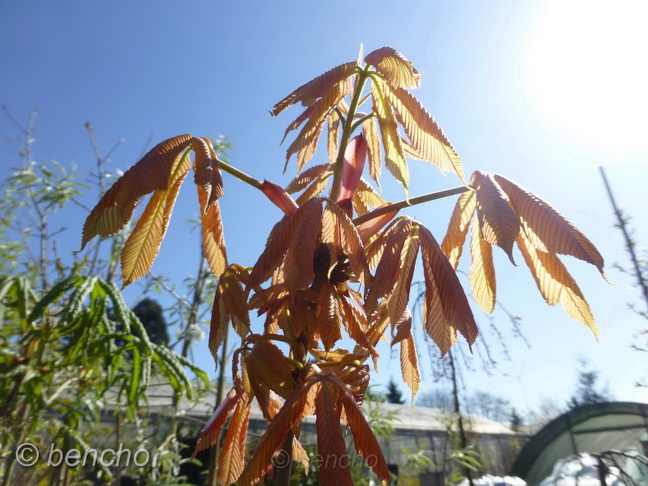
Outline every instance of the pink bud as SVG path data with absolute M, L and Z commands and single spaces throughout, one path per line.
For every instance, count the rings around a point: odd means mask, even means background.
M 367 153 L 367 144 L 364 136 L 361 134 L 352 139 L 348 144 L 345 151 L 344 161 L 340 193 L 337 202 L 339 206 L 343 208 L 348 215 L 352 218 L 352 206 L 351 202 L 356 191 L 363 172 Z
M 287 215 L 293 214 L 299 207 L 289 194 L 281 187 L 264 179 L 261 189 L 266 196 Z

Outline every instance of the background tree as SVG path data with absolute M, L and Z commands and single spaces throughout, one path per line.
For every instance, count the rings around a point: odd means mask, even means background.
M 139 318 L 147 332 L 151 341 L 156 344 L 169 345 L 169 338 L 167 330 L 167 323 L 164 317 L 163 310 L 158 302 L 150 298 L 146 298 L 139 301 L 132 309 L 134 314 Z
M 600 403 L 609 401 L 613 399 L 612 395 L 606 387 L 601 387 L 598 382 L 599 378 L 599 373 L 589 368 L 586 361 L 580 361 L 581 368 L 578 373 L 577 383 L 574 392 L 567 405 L 571 409 L 575 408 L 579 406 Z
M 395 382 L 392 377 L 389 381 L 387 385 L 386 399 L 388 403 L 399 404 L 404 404 L 405 402 L 402 396 L 402 393 Z

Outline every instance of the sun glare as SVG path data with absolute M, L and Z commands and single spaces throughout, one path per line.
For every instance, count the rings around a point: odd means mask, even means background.
M 550 134 L 581 156 L 611 163 L 635 163 L 643 159 L 643 164 L 648 161 L 648 2 L 641 0 L 596 1 L 588 0 L 550 0 L 540 12 L 530 30 L 522 68 L 526 93 L 531 105 Z

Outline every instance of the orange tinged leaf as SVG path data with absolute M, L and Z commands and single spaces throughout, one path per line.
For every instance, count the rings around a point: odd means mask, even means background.
M 250 323 L 247 304 L 247 292 L 243 289 L 248 279 L 248 273 L 246 269 L 238 264 L 232 264 L 221 275 L 218 282 L 218 294 L 221 298 L 227 312 L 232 318 L 233 326 L 239 336 L 246 337 L 250 331 Z
M 426 313 L 434 312 L 435 317 L 438 317 L 438 309 L 440 305 L 447 324 L 461 333 L 470 345 L 475 341 L 478 331 L 473 315 L 462 287 L 455 272 L 447 258 L 428 229 L 419 224 L 419 236 L 424 269 L 426 292 Z M 441 331 L 430 335 L 444 355 L 449 349 L 448 337 L 451 333 Z M 442 318 L 439 322 L 430 322 L 429 316 L 426 316 L 426 330 L 430 333 L 430 329 L 434 329 L 445 324 Z M 433 295 L 438 295 L 439 300 L 435 302 Z M 445 340 L 436 340 L 441 336 L 445 336 Z
M 316 422 L 318 454 L 321 458 L 319 466 L 320 476 L 320 484 L 332 486 L 341 485 L 353 485 L 349 469 L 349 462 L 346 458 L 346 447 L 340 424 L 341 411 L 336 397 L 324 379 L 315 400 L 316 410 Z
M 283 277 L 283 282 L 288 290 L 292 291 L 305 288 L 314 280 L 313 259 L 322 222 L 322 200 L 315 197 L 304 204 L 294 215 L 300 214 L 300 218 L 292 233 L 286 253 L 280 268 L 280 272 Z
M 382 161 L 380 143 L 380 138 L 374 117 L 365 120 L 362 124 L 362 132 L 367 142 L 370 175 L 373 180 L 378 184 L 381 173 Z
M 224 339 L 226 329 L 229 323 L 229 315 L 226 308 L 221 289 L 217 287 L 213 302 L 210 325 L 210 330 L 208 342 L 208 346 L 216 364 L 219 363 L 218 349 L 223 341 Z
M 419 249 L 418 224 L 413 224 L 407 237 L 403 245 L 400 257 L 398 270 L 395 276 L 395 282 L 387 301 L 387 305 L 390 321 L 395 325 L 406 314 L 415 264 Z
M 321 164 L 309 168 L 301 173 L 287 185 L 285 191 L 291 194 L 301 191 L 306 188 L 310 183 L 319 178 L 328 171 L 330 171 L 330 164 Z
M 126 242 L 121 253 L 121 262 L 123 285 L 125 287 L 143 276 L 150 268 L 159 251 L 160 246 L 166 232 L 171 215 L 181 186 L 190 168 L 190 161 L 184 156 L 177 159 L 170 176 L 169 187 L 164 190 L 156 190 Z
M 481 229 L 482 237 L 491 244 L 497 245 L 505 251 L 512 263 L 514 263 L 512 252 L 513 245 L 520 231 L 520 223 L 516 214 L 509 204 L 503 192 L 495 182 L 490 174 L 486 174 L 476 170 L 472 176 L 471 185 L 475 189 L 477 198 L 477 213 Z
M 373 236 L 377 235 L 382 228 L 393 220 L 398 214 L 399 210 L 395 210 L 390 212 L 379 215 L 359 225 L 357 229 L 363 243 L 368 243 Z M 376 266 L 371 263 L 375 260 L 369 257 L 368 261 L 371 267 Z M 379 248 L 372 245 L 372 248 Z M 375 256 L 374 252 L 373 256 Z
M 211 270 L 216 277 L 220 276 L 225 269 L 227 262 L 226 246 L 224 236 L 223 227 L 220 209 L 218 202 L 216 201 L 206 210 L 208 198 L 202 187 L 198 186 L 198 196 L 201 209 L 201 227 L 203 243 L 203 252 Z
M 132 167 L 124 173 L 102 197 L 85 221 L 82 240 L 82 250 L 95 235 L 106 236 L 114 235 L 131 219 L 135 206 L 141 197 L 156 190 L 163 191 L 168 188 L 173 166 L 180 153 L 186 148 L 192 135 L 182 135 L 163 141 L 150 151 Z
M 603 258 L 596 248 L 585 236 L 563 217 L 550 205 L 538 197 L 507 179 L 496 174 L 494 178 L 509 198 L 510 203 L 520 220 L 528 241 L 537 249 L 544 252 L 570 255 L 594 265 L 603 274 L 604 262 Z
M 298 387 L 290 398 L 286 400 L 280 411 L 276 414 L 261 438 L 253 454 L 238 481 L 238 486 L 252 486 L 258 484 L 270 469 L 272 456 L 280 449 L 284 442 L 289 431 L 302 420 L 308 407 L 308 403 L 312 401 L 318 392 L 320 385 L 314 378 L 304 382 Z
M 384 89 L 385 91 L 384 81 L 375 78 L 371 84 L 371 94 L 373 101 L 373 107 L 379 123 L 385 155 L 385 164 L 387 168 L 403 187 L 407 190 L 409 183 L 409 174 L 399 133 L 397 124 L 392 109 L 385 96 Z
M 347 423 L 353 435 L 356 452 L 364 457 L 375 474 L 383 481 L 390 481 L 391 477 L 384 456 L 376 438 L 363 413 L 351 392 L 343 383 L 333 377 L 331 380 L 337 385 L 340 391 L 339 396 L 339 400 L 345 411 Z
M 360 282 L 366 287 L 370 285 L 371 281 L 371 275 L 364 251 L 362 240 L 353 222 L 342 210 L 339 206 L 328 201 L 327 207 L 335 214 L 335 218 L 340 230 L 340 245 L 344 253 L 348 258 L 351 269 Z
M 311 116 L 317 105 L 317 103 L 306 108 L 287 128 L 282 139 L 281 144 L 285 141 L 285 139 L 290 132 L 297 129 L 306 120 Z
M 385 199 L 365 180 L 362 177 L 359 182 L 358 187 L 353 198 L 354 207 L 359 216 L 367 213 L 373 209 L 386 204 Z
M 412 392 L 412 403 L 414 403 L 414 399 L 419 389 L 419 385 L 421 380 L 419 371 L 418 362 L 414 340 L 411 333 L 401 342 L 400 353 L 401 369 L 403 379 Z
M 375 310 L 378 300 L 392 292 L 396 281 L 401 264 L 401 255 L 405 242 L 409 236 L 412 225 L 412 221 L 408 218 L 397 221 L 393 226 L 393 230 L 389 232 L 389 237 L 383 247 L 382 255 L 374 276 L 373 283 L 366 294 L 365 305 L 365 309 L 368 314 Z
M 325 349 L 327 351 L 333 348 L 336 342 L 342 338 L 341 331 L 341 326 L 340 297 L 335 287 L 325 282 L 320 289 L 320 301 L 317 312 L 317 331 L 321 339 Z
M 356 306 L 345 298 L 340 297 L 341 310 L 344 324 L 348 334 L 353 339 L 361 346 L 369 351 L 371 355 L 377 357 L 378 354 L 369 340 L 365 332 L 367 325 L 367 318 L 363 309 Z
M 332 174 L 331 172 L 326 172 L 315 179 L 311 185 L 307 187 L 305 191 L 299 196 L 296 202 L 300 206 L 312 198 L 321 195 L 325 190 L 328 185 L 328 180 Z
M 254 345 L 251 352 L 246 355 L 245 362 L 249 376 L 252 382 L 260 382 L 285 399 L 291 395 L 295 387 L 295 380 L 293 376 L 293 369 L 279 348 L 268 339 L 260 335 L 259 338 Z
M 192 459 L 199 452 L 213 446 L 217 441 L 223 426 L 231 412 L 241 399 L 236 393 L 233 388 L 219 405 L 210 419 L 202 430 L 192 455 Z
M 204 190 L 207 196 L 207 200 L 204 211 L 207 211 L 213 203 L 223 195 L 223 186 L 222 175 L 220 169 L 220 162 L 210 141 L 206 138 L 197 138 L 195 137 L 191 139 L 190 143 L 195 153 L 194 170 L 194 182 Z
M 229 486 L 237 480 L 244 468 L 245 448 L 251 408 L 249 403 L 245 403 L 242 400 L 238 402 L 226 433 L 219 458 L 218 469 L 218 480 L 221 484 Z
M 414 68 L 411 62 L 406 59 L 400 52 L 390 47 L 383 47 L 368 54 L 364 59 L 366 63 L 375 67 L 377 71 L 383 75 L 387 83 L 394 87 L 404 88 L 408 89 L 420 87 L 420 79 L 422 75 Z
M 471 231 L 471 241 L 470 246 L 472 259 L 469 274 L 469 281 L 475 301 L 485 313 L 489 313 L 493 312 L 496 298 L 496 282 L 492 254 L 492 248 L 490 244 L 480 236 L 480 229 L 477 220 L 473 220 Z
M 350 80 L 346 79 L 332 87 L 329 93 L 324 97 L 318 100 L 310 117 L 296 138 L 287 150 L 286 165 L 293 154 L 297 153 L 297 161 L 298 171 L 301 171 L 305 164 L 311 159 L 315 152 L 324 124 L 327 119 L 340 104 L 345 96 L 349 93 L 351 86 Z
M 463 248 L 470 223 L 476 208 L 476 196 L 473 190 L 462 193 L 455 206 L 449 223 L 446 235 L 441 246 L 453 268 L 456 269 L 463 250 Z
M 518 245 L 542 295 L 547 303 L 552 306 L 561 303 L 569 316 L 584 324 L 592 330 L 598 341 L 599 335 L 592 312 L 580 289 L 563 264 L 555 254 L 547 253 L 537 249 L 530 243 L 523 231 L 517 241 Z
M 407 90 L 385 86 L 385 92 L 396 113 L 399 120 L 411 142 L 412 147 L 421 159 L 430 162 L 443 171 L 451 171 L 456 173 L 463 182 L 464 176 L 462 162 L 449 141 L 439 126 L 416 98 L 411 95 Z
M 306 106 L 310 106 L 319 98 L 325 97 L 339 83 L 351 76 L 359 65 L 355 61 L 340 65 L 315 78 L 307 83 L 301 86 L 275 105 L 271 112 L 272 116 L 275 116 L 294 104 L 300 102 Z
M 327 125 L 328 131 L 327 144 L 327 148 L 329 160 L 333 163 L 337 157 L 339 141 L 339 134 L 341 123 L 341 119 L 337 112 L 334 112 L 329 116 Z

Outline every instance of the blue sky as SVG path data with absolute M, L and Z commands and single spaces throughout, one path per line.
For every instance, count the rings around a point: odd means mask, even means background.
M 313 7 L 301 2 L 125 1 L 0 1 L 0 100 L 22 121 L 34 107 L 39 110 L 35 159 L 78 164 L 84 173 L 95 164 L 84 123 L 92 122 L 104 151 L 122 138 L 126 139 L 113 156 L 110 170 L 126 169 L 136 161 L 150 135 L 154 143 L 183 132 L 201 136 L 227 135 L 234 144 L 232 163 L 257 178 L 285 184 L 290 177 L 282 175 L 285 147 L 278 146 L 287 124 L 299 113 L 296 109 L 274 119 L 267 114 L 275 102 L 300 85 L 333 66 L 355 59 L 361 42 L 367 52 L 388 45 L 400 50 L 424 75 L 421 87 L 414 93 L 437 120 L 462 157 L 467 174 L 476 169 L 504 174 L 551 203 L 598 246 L 608 265 L 607 275 L 616 285 L 608 286 L 592 266 L 564 258 L 590 303 L 602 335 L 598 344 L 589 330 L 557 309 L 545 305 L 525 266 L 512 267 L 503 253 L 496 260 L 499 299 L 520 321 L 531 348 L 512 338 L 506 316 L 496 311 L 495 319 L 507 340 L 512 362 L 499 358 L 501 372 L 490 378 L 478 370 L 465 376 L 466 387 L 501 394 L 522 410 L 535 407 L 542 396 L 565 402 L 575 383 L 578 360 L 585 357 L 618 399 L 647 401 L 648 393 L 633 384 L 648 375 L 643 354 L 629 349 L 647 322 L 626 309 L 629 302 L 643 305 L 631 279 L 611 267 L 628 262 L 597 168 L 604 164 L 620 205 L 630 213 L 640 247 L 648 242 L 647 217 L 648 147 L 645 86 L 648 81 L 641 50 L 648 40 L 640 26 L 648 17 L 644 2 L 625 0 L 611 7 L 609 2 L 557 1 L 519 2 L 515 0 L 438 2 L 334 1 Z M 261 251 L 268 231 L 281 214 L 260 193 L 225 175 L 225 195 L 222 202 L 230 260 L 251 266 Z M 181 222 L 199 213 L 192 189 L 186 187 L 154 270 L 180 281 L 197 267 L 197 238 Z M 411 162 L 413 195 L 456 186 L 459 181 L 422 163 Z M 429 226 L 439 240 L 443 237 L 454 200 L 415 207 L 407 213 Z M 71 209 L 64 251 L 78 250 L 83 214 Z M 399 375 L 397 355 L 392 360 L 385 345 L 377 384 Z M 421 342 L 419 353 L 424 375 L 423 391 L 435 386 L 425 345 Z M 19 162 L 9 143 L 0 143 L 2 175 Z M 194 349 L 203 367 L 212 369 L 205 340 Z M 17 133 L 9 120 L 0 115 L 0 135 Z M 402 192 L 384 178 L 387 197 L 401 200 Z M 487 322 L 476 309 L 480 324 L 487 328 Z

